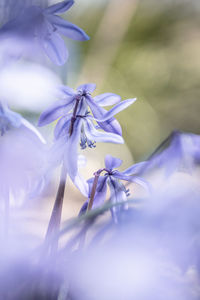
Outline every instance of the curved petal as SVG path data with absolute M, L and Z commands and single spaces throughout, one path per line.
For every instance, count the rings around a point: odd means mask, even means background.
M 50 23 L 53 24 L 57 31 L 65 36 L 74 40 L 84 41 L 90 39 L 88 35 L 80 28 L 78 26 L 67 21 L 58 16 L 54 15 L 48 15 L 47 18 Z
M 42 113 L 40 117 L 38 122 L 38 126 L 43 126 L 52 122 L 66 114 L 71 110 L 74 104 L 74 98 L 72 97 L 68 97 L 70 98 L 60 100 L 51 105 L 47 110 Z
M 78 86 L 77 91 L 81 90 L 86 92 L 91 93 L 96 89 L 96 84 L 92 83 L 87 83 L 89 84 L 83 84 Z
M 108 106 L 113 105 L 120 102 L 121 101 L 121 97 L 120 96 L 113 93 L 103 93 L 103 94 L 96 96 L 93 98 L 96 103 L 101 106 Z
M 68 57 L 68 53 L 65 43 L 61 37 L 56 32 L 52 32 L 50 36 L 44 37 L 46 38 L 41 39 L 41 45 L 44 51 L 49 58 L 52 62 L 58 65 L 62 65 L 67 61 Z
M 68 134 L 71 121 L 72 114 L 68 114 L 67 116 L 63 116 L 63 117 L 59 119 L 55 127 L 54 131 L 54 135 L 55 139 L 57 139 L 61 137 L 62 135 L 67 134 Z
M 85 197 L 88 197 L 89 188 L 87 183 L 85 179 L 78 173 L 76 173 L 78 174 L 74 177 L 73 182 L 75 185 L 79 190 Z
M 137 173 L 137 174 L 142 172 L 145 167 L 146 165 L 147 167 L 148 162 L 146 161 L 142 162 L 141 162 L 133 165 L 121 173 L 123 173 L 125 175 L 132 175 Z
M 27 119 L 22 118 L 21 120 L 21 124 L 23 124 L 26 128 L 34 133 L 39 139 L 43 144 L 46 144 L 46 141 L 45 140 L 40 133 L 31 123 L 26 120 Z
M 117 168 L 122 164 L 122 160 L 118 158 L 116 158 L 111 155 L 106 155 L 105 159 L 105 163 L 106 169 L 113 170 L 111 169 Z
M 88 139 L 91 140 L 98 142 L 115 143 L 120 143 L 120 144 L 124 142 L 123 138 L 120 135 L 109 132 L 105 132 L 97 131 L 91 120 L 87 120 L 85 117 L 84 121 L 84 125 L 85 133 Z
M 140 185 L 146 189 L 146 190 L 150 191 L 151 189 L 151 185 L 144 179 L 140 177 L 136 176 L 131 176 L 125 175 L 122 173 L 118 171 L 115 171 L 115 172 L 112 176 L 118 179 L 127 181 L 136 183 Z
M 80 139 L 81 128 L 82 124 L 82 119 L 77 119 L 74 124 L 74 129 L 72 135 L 69 137 L 68 137 L 65 148 L 65 154 L 64 161 L 69 175 L 73 182 L 74 182 L 76 177 L 78 173 L 78 147 Z
M 102 205 L 103 205 L 104 201 L 106 200 L 107 186 L 107 181 L 108 177 L 104 176 L 100 176 L 98 182 L 97 188 L 95 193 L 93 207 L 91 208 L 96 208 Z
M 111 132 L 120 135 L 122 135 L 122 131 L 121 127 L 119 123 L 115 118 L 112 118 L 107 121 L 103 122 L 98 122 L 98 125 L 104 130 L 108 132 Z M 103 118 L 103 117 L 107 112 L 106 110 L 98 105 L 91 96 L 87 95 L 86 98 L 86 100 L 92 112 L 94 117 L 98 119 Z
M 108 181 L 110 189 L 110 202 L 114 204 L 116 203 L 125 202 L 127 199 L 125 186 L 117 180 L 113 178 L 109 177 L 109 181 Z M 122 205 L 118 206 L 115 206 L 111 208 L 112 217 L 117 224 L 118 221 L 118 214 L 122 208 L 127 208 L 127 206 Z
M 59 90 L 68 96 L 75 96 L 76 93 L 75 92 L 73 89 L 67 86 L 61 85 L 59 88 Z
M 66 0 L 50 6 L 44 10 L 45 13 L 50 14 L 58 13 L 62 13 L 70 9 L 71 7 L 74 3 L 74 1 L 72 0 Z
M 128 99 L 121 102 L 116 105 L 108 111 L 102 116 L 102 118 L 95 119 L 97 120 L 95 121 L 102 122 L 109 120 L 116 114 L 120 112 L 125 109 L 136 101 L 136 98 L 132 99 Z

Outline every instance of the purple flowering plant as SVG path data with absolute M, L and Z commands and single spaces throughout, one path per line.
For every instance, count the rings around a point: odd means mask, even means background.
M 4 99 L 0 99 L 0 235 L 2 248 L 0 252 L 0 299 L 17 300 L 29 299 L 48 300 L 92 299 L 101 300 L 111 299 L 166 300 L 172 299 L 196 300 L 200 298 L 198 278 L 199 278 L 199 202 L 200 190 L 194 191 L 192 183 L 187 186 L 185 182 L 175 180 L 177 173 L 186 174 L 194 180 L 193 174 L 198 171 L 200 156 L 200 137 L 194 134 L 175 131 L 145 161 L 134 164 L 122 171 L 118 170 L 121 166 L 122 160 L 110 154 L 105 155 L 105 166 L 96 171 L 91 178 L 86 179 L 86 172 L 80 173 L 80 155 L 87 146 L 91 154 L 98 143 L 124 144 L 121 126 L 115 116 L 133 104 L 137 98 L 122 100 L 119 95 L 109 92 L 93 96 L 96 87 L 94 83 L 80 84 L 75 90 L 63 84 L 57 87 L 58 95 L 54 102 L 41 113 L 38 122 L 38 128 L 51 124 L 55 125 L 53 142 L 49 145 L 35 126 L 20 114 L 10 109 L 10 105 Z M 65 64 L 68 58 L 68 52 L 61 34 L 74 40 L 84 41 L 89 39 L 88 35 L 80 28 L 59 16 L 69 10 L 75 4 L 73 0 L 58 1 L 34 0 L 7 0 L 7 14 L 1 23 L 0 40 L 4 50 L 0 54 L 7 61 L 14 61 L 20 58 L 38 59 L 38 53 L 45 53 L 52 63 L 59 66 Z M 56 167 L 60 167 L 60 179 L 52 210 L 41 239 L 37 239 L 34 235 L 26 232 L 26 221 L 23 215 L 27 205 L 32 205 L 33 199 L 40 198 L 41 201 L 53 182 L 51 176 Z M 64 199 L 68 176 L 80 192 L 79 196 L 82 202 L 77 212 L 77 217 L 61 223 Z M 164 173 L 164 178 L 159 188 L 154 186 L 154 173 L 161 169 Z M 145 191 L 145 196 L 135 197 L 135 184 Z M 190 270 L 196 279 L 189 281 L 187 277 Z M 12 218 L 13 208 L 17 210 L 17 218 Z M 37 215 L 39 210 L 35 200 Z M 38 217 L 36 225 L 40 225 Z

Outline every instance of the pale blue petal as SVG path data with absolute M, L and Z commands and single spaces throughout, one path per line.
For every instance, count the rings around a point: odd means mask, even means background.
M 64 161 L 69 175 L 73 182 L 74 182 L 76 177 L 78 173 L 78 147 L 80 139 L 81 128 L 82 124 L 82 119 L 77 119 L 74 124 L 74 129 L 72 135 L 69 137 L 68 137 L 65 148 L 65 156 Z
M 94 141 L 98 142 L 115 143 L 124 143 L 124 141 L 122 137 L 120 135 L 109 132 L 105 132 L 97 131 L 94 125 L 91 120 L 85 118 L 84 121 L 84 125 L 85 133 L 88 139 Z
M 76 95 L 75 91 L 71 88 L 67 86 L 61 85 L 59 88 L 59 90 L 66 94 L 68 96 L 75 96 Z
M 85 197 L 88 197 L 89 189 L 88 185 L 85 179 L 77 172 L 77 175 L 74 177 L 73 182 L 74 184 L 80 191 Z
M 52 32 L 50 36 L 44 37 L 46 38 L 41 39 L 41 45 L 46 54 L 52 62 L 58 65 L 62 65 L 67 61 L 68 57 L 68 52 L 64 41 L 60 36 L 60 35 L 55 32 Z
M 113 116 L 125 109 L 136 101 L 136 97 L 135 99 L 128 99 L 121 102 L 117 104 L 103 115 L 102 117 L 97 119 L 96 117 L 96 121 L 100 122 L 104 122 L 111 119 Z
M 94 198 L 93 207 L 91 208 L 96 208 L 100 206 L 104 203 L 106 199 L 107 187 L 107 181 L 108 177 L 106 176 L 100 176 L 99 178 L 97 187 Z
M 137 183 L 137 184 L 142 186 L 144 188 L 149 191 L 151 190 L 151 185 L 144 179 L 140 177 L 136 176 L 130 176 L 126 175 L 121 172 L 117 171 L 116 170 L 112 176 L 118 179 L 127 181 Z
M 74 40 L 85 41 L 85 40 L 89 40 L 89 36 L 80 28 L 74 24 L 71 23 L 65 20 L 58 16 L 52 15 L 48 15 L 47 18 L 50 23 L 57 29 L 57 31 L 65 36 Z
M 115 118 L 112 118 L 107 121 L 103 122 L 98 122 L 98 125 L 104 130 L 108 132 L 111 132 L 120 135 L 122 135 L 122 131 L 121 127 L 119 123 Z M 92 112 L 94 117 L 98 119 L 103 118 L 103 116 L 108 112 L 103 108 L 101 107 L 96 103 L 95 102 L 91 96 L 87 95 L 86 98 L 88 104 Z
M 122 164 L 122 160 L 118 158 L 116 158 L 111 155 L 106 155 L 105 159 L 105 163 L 106 169 L 111 170 L 115 168 L 117 168 Z
M 92 93 L 96 88 L 96 84 L 92 83 L 87 83 L 89 84 L 83 84 L 78 86 L 77 91 L 81 90 L 85 92 Z
M 67 1 L 62 1 L 56 4 L 50 6 L 44 10 L 45 13 L 50 14 L 59 13 L 63 13 L 69 9 L 70 9 L 70 8 L 74 3 L 74 1 L 72 0 L 65 0 Z
M 40 117 L 38 122 L 38 126 L 43 126 L 50 123 L 67 114 L 72 108 L 74 104 L 74 99 L 73 97 L 69 97 L 66 99 L 64 99 L 57 101 L 53 104 L 45 111 L 42 113 Z
M 141 173 L 143 169 L 147 166 L 148 162 L 144 161 L 145 162 L 141 162 L 133 165 L 121 173 L 123 173 L 125 175 L 132 175 L 136 174 Z
M 96 96 L 93 98 L 96 103 L 101 106 L 108 106 L 116 104 L 120 102 L 121 101 L 121 97 L 120 96 L 113 93 L 106 93 Z
M 46 144 L 46 141 L 45 140 L 39 131 L 29 122 L 25 119 L 23 118 L 21 118 L 21 124 L 23 125 L 35 135 L 36 135 L 43 144 Z
M 56 139 L 60 138 L 62 135 L 66 135 L 70 132 L 69 131 L 71 120 L 72 114 L 68 114 L 67 116 L 63 116 L 63 117 L 59 119 L 55 127 L 54 131 L 54 135 L 55 139 Z
M 116 177 L 115 178 L 123 180 L 132 182 L 133 180 L 133 176 L 129 176 L 124 174 L 123 173 L 116 170 L 116 172 L 115 170 L 112 176 Z
M 113 178 L 109 177 L 109 181 L 108 181 L 110 189 L 110 201 L 112 204 L 124 202 L 127 200 L 126 192 L 125 192 L 126 190 L 122 183 L 121 183 L 117 180 Z M 111 212 L 114 220 L 117 224 L 118 221 L 118 214 L 122 208 L 126 208 L 128 207 L 123 205 L 121 206 L 115 206 L 111 208 Z

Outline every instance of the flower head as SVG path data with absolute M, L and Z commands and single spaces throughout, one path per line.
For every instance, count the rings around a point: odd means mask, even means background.
M 121 128 L 119 123 L 113 116 L 133 103 L 137 99 L 130 99 L 120 102 L 121 98 L 118 95 L 110 93 L 103 94 L 96 97 L 92 98 L 91 94 L 97 86 L 91 83 L 79 86 L 76 91 L 68 87 L 62 86 L 62 94 L 65 97 L 54 104 L 51 107 L 41 114 L 39 121 L 39 126 L 42 126 L 52 122 L 59 118 L 54 133 L 56 143 L 54 147 L 55 149 L 53 156 L 58 157 L 54 160 L 57 162 L 64 162 L 71 178 L 76 185 L 76 181 L 78 172 L 77 160 L 78 156 L 78 143 L 83 150 L 87 145 L 91 148 L 95 146 L 95 142 L 123 143 L 123 139 L 121 136 Z M 110 111 L 105 111 L 101 106 L 111 105 L 117 103 Z M 94 120 L 97 122 L 101 131 L 98 130 L 94 124 Z M 89 113 L 88 109 L 90 109 L 93 115 Z M 87 191 L 83 193 L 87 196 L 88 192 Z
M 140 170 L 143 173 L 148 172 L 155 169 L 159 169 L 164 171 L 164 176 L 167 177 L 171 176 L 174 172 L 186 172 L 191 173 L 200 162 L 200 136 L 195 134 L 190 133 L 186 133 L 178 131 L 173 131 L 156 150 L 146 162 L 145 166 Z
M 47 7 L 39 5 L 25 5 L 20 11 L 17 16 L 6 23 L 0 30 L 0 37 L 4 39 L 5 43 L 8 43 L 8 48 L 10 48 L 10 39 L 15 46 L 14 52 L 18 48 L 16 55 L 21 55 L 25 48 L 28 52 L 34 44 L 35 44 L 44 51 L 51 61 L 58 65 L 62 65 L 66 62 L 68 55 L 64 40 L 60 36 L 60 34 L 75 40 L 85 41 L 89 39 L 85 32 L 77 26 L 61 18 L 59 15 L 70 9 L 74 2 L 73 0 L 66 0 Z M 11 50 L 7 49 L 12 52 L 13 46 Z
M 136 175 L 138 170 L 143 163 L 136 164 L 122 172 L 115 169 L 122 165 L 122 160 L 114 157 L 110 155 L 106 155 L 105 160 L 105 168 L 101 169 L 94 173 L 95 177 L 88 179 L 89 189 L 89 193 L 87 202 L 82 206 L 81 213 L 82 213 L 88 209 L 95 208 L 101 206 L 104 202 L 106 198 L 107 190 L 107 186 L 109 186 L 110 192 L 110 203 L 117 203 L 126 202 L 127 198 L 130 194 L 129 195 L 129 191 L 121 181 L 135 182 L 141 185 L 146 188 L 149 188 L 148 183 L 144 180 Z M 112 207 L 111 212 L 115 220 L 117 220 L 117 213 L 123 208 L 127 208 L 127 205 L 123 206 Z M 105 172 L 103 176 L 101 174 Z

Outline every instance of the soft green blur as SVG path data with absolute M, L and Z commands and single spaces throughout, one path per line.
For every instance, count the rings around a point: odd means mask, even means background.
M 137 97 L 138 101 L 131 107 L 117 116 L 122 125 L 125 140 L 136 160 L 145 159 L 164 138 L 174 129 L 200 133 L 200 120 L 199 116 L 200 106 L 200 61 L 199 57 L 200 51 L 200 4 L 198 0 L 183 1 L 151 0 L 126 0 L 92 1 L 77 0 L 75 6 L 66 17 L 84 29 L 90 35 L 91 41 L 84 43 L 79 43 L 78 49 L 74 48 L 69 67 L 67 82 L 72 87 L 80 83 L 89 82 L 97 83 L 97 93 L 108 92 L 114 92 L 121 95 L 123 99 Z

